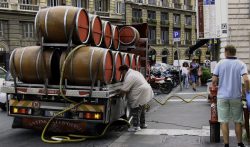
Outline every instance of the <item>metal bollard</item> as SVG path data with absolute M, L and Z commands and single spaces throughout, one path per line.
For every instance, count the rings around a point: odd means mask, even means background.
M 218 89 L 217 87 L 215 88 L 209 87 L 210 91 L 211 101 L 210 99 L 211 105 L 211 117 L 209 122 L 210 124 L 210 142 L 220 142 L 220 123 L 218 121 L 217 104 L 217 93 Z

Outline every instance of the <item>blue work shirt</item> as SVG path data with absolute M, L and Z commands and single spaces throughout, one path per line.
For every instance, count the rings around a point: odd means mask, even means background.
M 245 74 L 247 74 L 247 68 L 246 64 L 239 60 L 235 57 L 229 57 L 229 58 L 219 61 L 215 68 L 213 72 L 214 76 L 216 76 L 219 78 L 218 91 L 217 98 L 224 99 L 234 99 L 241 98 L 242 94 L 241 93 L 242 87 L 241 76 Z

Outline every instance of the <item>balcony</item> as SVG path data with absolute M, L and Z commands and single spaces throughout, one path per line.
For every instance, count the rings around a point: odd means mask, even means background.
M 157 20 L 155 19 L 147 19 L 148 25 L 156 25 L 157 24 Z
M 190 23 L 186 23 L 185 26 L 185 28 L 190 29 L 192 29 L 192 24 Z
M 170 44 L 169 43 L 169 40 L 161 40 L 161 44 L 166 45 Z
M 34 11 L 38 11 L 39 9 L 39 5 L 25 4 L 19 4 L 19 9 L 22 10 Z
M 179 22 L 175 22 L 174 25 L 175 28 L 180 28 L 181 26 Z
M 142 23 L 143 21 L 143 19 L 138 17 L 132 17 L 132 22 L 135 23 Z
M 110 12 L 104 11 L 95 11 L 95 14 L 100 16 L 101 17 L 110 17 Z
M 174 8 L 179 9 L 181 9 L 182 5 L 183 4 L 178 3 L 174 3 Z
M 162 5 L 162 7 L 169 7 L 169 3 L 163 2 Z
M 169 21 L 167 20 L 162 20 L 161 22 L 161 26 L 164 26 L 162 27 L 167 26 L 169 25 Z
M 184 40 L 184 45 L 192 45 L 192 41 L 190 40 Z
M 193 10 L 193 6 L 191 5 L 184 5 L 184 8 L 187 10 Z
M 7 2 L 0 2 L 0 8 L 9 8 L 9 3 Z
M 134 3 L 144 3 L 143 0 L 133 0 Z
M 148 40 L 149 44 L 156 44 L 156 39 L 150 39 Z

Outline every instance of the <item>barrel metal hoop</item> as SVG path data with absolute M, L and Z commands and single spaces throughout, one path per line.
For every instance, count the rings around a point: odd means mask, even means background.
M 135 31 L 137 31 L 134 27 L 130 27 L 133 31 L 134 29 L 133 34 L 134 32 L 134 37 L 131 42 L 127 43 L 122 42 L 122 44 L 127 45 L 133 44 L 131 43 L 136 40 L 136 35 L 137 35 Z M 128 26 L 121 28 L 120 33 L 121 31 L 121 30 L 127 27 Z
M 39 70 L 38 66 L 39 68 L 39 61 L 42 61 L 40 60 L 41 56 L 41 52 L 44 50 L 40 49 L 37 55 L 36 62 L 36 71 L 37 77 L 40 81 L 40 77 L 41 79 L 39 72 L 40 74 Z
M 35 18 L 35 22 L 34 29 L 37 34 L 38 32 L 37 27 L 38 23 L 37 20 L 38 22 L 37 18 L 40 13 L 40 11 L 36 14 Z
M 94 80 L 93 78 L 92 69 L 93 64 L 92 66 L 93 63 L 93 55 L 95 51 L 94 48 L 91 53 L 90 60 L 89 66 L 90 65 L 89 73 L 91 81 Z M 97 66 L 97 68 L 98 68 L 98 67 Z
M 85 41 L 83 42 L 81 40 L 79 33 L 78 26 L 78 22 L 80 14 L 82 10 L 85 12 L 83 13 L 87 13 L 84 9 L 78 9 L 77 14 L 75 21 L 75 25 L 77 36 L 80 42 L 84 43 L 87 43 L 89 39 L 90 35 L 90 28 L 88 28 L 88 35 Z M 90 22 L 89 19 L 88 14 L 85 15 L 87 16 L 89 25 L 87 26 L 90 26 Z
M 46 13 L 45 18 L 45 31 L 47 38 L 48 36 L 48 29 L 47 26 L 48 28 L 47 22 L 48 24 L 47 17 L 48 19 L 48 14 L 50 10 L 50 7 Z
M 69 9 L 69 8 L 68 6 L 64 14 L 64 29 L 65 39 L 68 40 L 67 29 L 67 17 Z
M 26 49 L 26 47 L 24 47 L 21 54 L 20 61 L 20 78 L 23 79 L 22 69 L 24 69 L 22 67 L 23 55 Z

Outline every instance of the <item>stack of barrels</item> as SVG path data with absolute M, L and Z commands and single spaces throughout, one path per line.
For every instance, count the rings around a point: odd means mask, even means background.
M 120 29 L 116 26 L 107 21 L 103 21 L 99 16 L 89 14 L 85 9 L 68 6 L 58 6 L 43 9 L 38 12 L 35 18 L 35 29 L 39 37 L 43 37 L 43 41 L 51 46 L 32 46 L 17 48 L 12 52 L 10 59 L 10 64 L 11 74 L 22 82 L 27 83 L 42 84 L 47 78 L 50 85 L 51 84 L 59 84 L 60 77 L 60 73 L 63 73 L 63 79 L 67 79 L 68 83 L 75 85 L 88 85 L 94 81 L 100 80 L 99 81 L 104 84 L 108 84 L 121 81 L 121 74 L 118 70 L 121 64 L 127 64 L 131 69 L 140 70 L 140 57 L 133 54 L 122 52 L 119 51 L 120 43 L 124 46 L 128 45 L 132 45 L 136 43 L 140 37 L 138 32 L 133 26 L 125 26 Z M 70 51 L 65 48 L 67 47 L 60 47 L 60 44 L 67 44 L 72 41 L 76 48 Z M 68 58 L 66 57 L 70 54 L 72 55 Z

